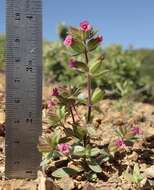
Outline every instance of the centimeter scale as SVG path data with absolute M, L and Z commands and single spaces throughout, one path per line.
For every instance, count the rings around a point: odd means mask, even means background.
M 5 168 L 5 174 L 6 178 L 35 178 L 41 161 L 41 156 L 37 149 L 38 139 L 41 134 L 41 120 L 42 86 L 42 7 L 41 0 L 6 0 L 6 33 L 7 41 L 6 50 L 7 54 L 6 59 L 6 142 L 5 151 L 6 155 Z

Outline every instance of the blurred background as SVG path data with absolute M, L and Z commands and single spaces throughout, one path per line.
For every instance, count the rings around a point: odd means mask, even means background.
M 104 97 L 111 98 L 121 98 L 119 97 L 130 98 L 139 101 L 143 101 L 154 102 L 154 45 L 154 28 L 153 23 L 154 13 L 153 9 L 154 5 L 154 0 L 134 0 L 125 1 L 127 0 L 94 0 L 96 1 L 82 0 L 75 1 L 69 0 L 64 1 L 58 0 L 43 0 L 43 55 L 44 79 L 49 83 L 55 83 L 59 82 L 69 84 L 70 80 L 73 84 L 85 85 L 83 78 L 68 68 L 68 63 L 69 57 L 65 47 L 63 45 L 63 41 L 67 33 L 69 25 L 78 26 L 81 21 L 87 20 L 103 35 L 104 39 L 101 47 L 96 50 L 92 58 L 98 57 L 101 53 L 105 57 L 102 69 L 110 71 L 93 81 L 93 87 L 99 86 L 104 92 Z M 5 0 L 0 0 L 0 69 L 2 73 L 5 68 Z

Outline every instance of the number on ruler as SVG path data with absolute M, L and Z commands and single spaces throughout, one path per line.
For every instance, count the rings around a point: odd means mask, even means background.
M 18 39 L 17 37 L 15 40 L 16 43 L 19 43 L 20 41 L 19 37 Z
M 14 120 L 14 122 L 15 124 L 19 124 L 20 122 L 20 120 Z
M 15 58 L 15 62 L 18 63 L 20 62 L 20 58 Z
M 26 120 L 27 123 L 32 123 L 33 119 L 32 121 L 32 112 L 29 112 L 28 117 Z
M 33 16 L 31 15 L 27 15 L 26 18 L 30 20 L 34 19 L 33 18 Z
M 32 60 L 29 60 L 29 62 L 27 66 L 26 67 L 26 71 L 28 71 L 32 72 Z
M 20 103 L 20 99 L 19 98 L 15 98 L 14 101 L 16 103 Z
M 20 161 L 14 161 L 15 166 L 16 165 L 20 164 Z
M 19 144 L 21 142 L 19 140 L 15 140 L 14 143 L 15 144 Z
M 15 78 L 14 81 L 16 83 L 20 83 L 20 79 L 19 78 Z
M 16 13 L 15 16 L 15 20 L 19 21 L 21 18 L 20 17 L 20 13 Z

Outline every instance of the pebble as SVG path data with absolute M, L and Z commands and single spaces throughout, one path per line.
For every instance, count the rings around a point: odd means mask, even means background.
M 151 166 L 144 170 L 146 171 L 144 172 L 146 177 L 152 179 L 150 178 L 154 178 L 154 165 Z

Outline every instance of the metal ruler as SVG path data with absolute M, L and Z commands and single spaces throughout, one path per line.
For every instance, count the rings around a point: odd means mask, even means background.
M 6 59 L 6 145 L 5 150 L 6 154 L 5 171 L 6 178 L 35 178 L 41 161 L 41 156 L 37 149 L 38 139 L 41 134 L 41 122 L 42 84 L 42 9 L 41 0 L 6 0 L 6 35 L 7 39 L 6 52 L 7 52 Z

